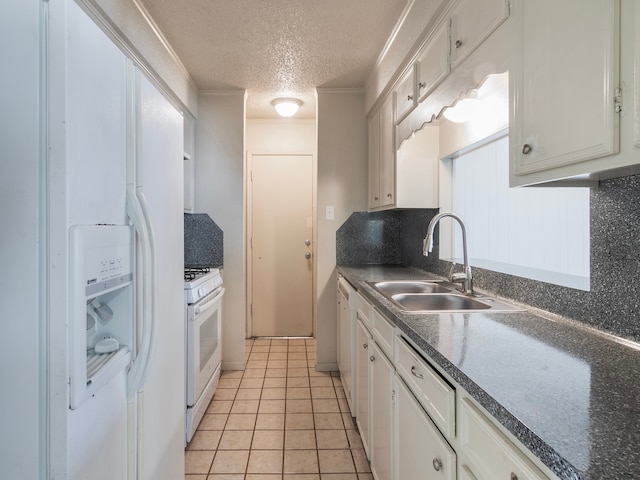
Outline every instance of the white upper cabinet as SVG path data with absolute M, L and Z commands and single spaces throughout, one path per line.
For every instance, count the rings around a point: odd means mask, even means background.
M 515 186 L 547 182 L 594 172 L 594 166 L 585 161 L 614 154 L 619 151 L 619 4 L 617 0 L 519 0 L 514 6 L 518 32 L 510 75 L 512 102 L 510 125 L 510 144 L 511 156 L 510 185 Z
M 368 177 L 369 182 L 368 189 L 368 203 L 369 209 L 377 209 L 380 205 L 380 110 L 368 119 L 368 168 L 369 166 Z
M 395 143 L 395 135 L 393 118 L 394 114 L 392 97 L 389 97 L 382 106 L 380 117 L 380 160 L 379 164 L 380 168 L 380 207 L 392 207 L 395 201 L 395 154 L 396 150 Z
M 416 83 L 418 102 L 423 101 L 440 83 L 450 73 L 449 58 L 449 35 L 448 22 L 443 22 L 435 29 L 434 33 L 426 45 L 419 51 L 416 62 Z
M 417 105 L 416 84 L 415 66 L 412 66 L 400 81 L 395 91 L 396 108 L 395 109 L 395 117 L 396 123 L 401 122 L 413 109 Z
M 460 0 L 454 8 L 450 19 L 451 23 L 450 35 L 451 39 L 451 65 L 453 69 L 473 51 L 509 17 L 509 7 L 508 0 Z
M 381 209 L 393 207 L 395 200 L 395 158 L 394 125 L 393 120 L 394 116 L 393 97 L 389 96 L 382 105 L 379 111 L 369 118 L 368 124 L 369 144 L 369 199 L 368 203 L 369 209 Z

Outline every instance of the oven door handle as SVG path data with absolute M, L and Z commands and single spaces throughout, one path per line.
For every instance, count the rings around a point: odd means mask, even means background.
M 210 300 L 200 305 L 195 305 L 195 314 L 198 315 L 204 313 L 211 308 L 220 300 L 225 291 L 225 288 L 221 288 L 217 294 Z

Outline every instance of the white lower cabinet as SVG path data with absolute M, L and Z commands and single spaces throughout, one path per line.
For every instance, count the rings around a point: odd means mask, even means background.
M 398 355 L 396 365 L 398 372 L 432 420 L 447 438 L 455 438 L 455 389 L 447 382 L 417 354 L 409 344 L 400 337 L 396 337 Z
M 368 320 L 362 311 L 358 309 L 358 315 L 356 341 L 356 386 L 357 390 L 356 395 L 356 422 L 367 458 L 371 459 L 370 448 L 370 397 L 369 392 L 370 388 L 369 373 L 369 346 L 372 342 L 370 333 L 367 327 Z
M 369 344 L 370 356 L 370 379 L 371 407 L 370 416 L 371 438 L 371 470 L 376 480 L 390 480 L 392 476 L 392 454 L 393 398 L 395 394 L 393 385 L 394 375 L 394 369 L 393 365 L 374 340 Z
M 408 389 L 400 377 L 396 377 L 396 459 L 397 479 L 406 480 L 430 479 L 437 480 L 456 480 L 456 455 L 454 451 L 444 438 Z
M 460 469 L 459 470 L 459 480 L 477 480 L 476 478 L 466 465 L 462 465 Z
M 506 437 L 470 400 L 465 398 L 459 402 L 459 440 L 460 446 L 459 453 L 462 470 L 466 469 L 468 478 L 479 480 L 544 480 L 548 478 L 510 441 Z
M 497 421 L 482 411 L 464 389 L 439 369 L 433 361 L 401 334 L 395 326 L 358 294 L 358 305 L 355 319 L 354 342 L 355 363 L 353 373 L 357 393 L 355 407 L 356 421 L 375 480 L 548 480 L 558 478 L 498 425 Z

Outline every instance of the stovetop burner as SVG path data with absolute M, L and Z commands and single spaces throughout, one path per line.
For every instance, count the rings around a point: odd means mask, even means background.
M 185 268 L 184 271 L 184 281 L 187 282 L 195 280 L 198 275 L 202 275 L 210 272 L 210 268 L 206 267 L 201 267 L 203 268 Z

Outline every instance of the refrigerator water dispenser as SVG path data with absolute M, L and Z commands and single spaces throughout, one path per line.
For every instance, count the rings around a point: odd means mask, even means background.
M 70 286 L 70 408 L 75 409 L 92 396 L 115 375 L 129 366 L 134 326 L 133 283 L 133 232 L 131 226 L 96 225 L 92 226 L 72 226 L 70 232 L 71 271 Z

